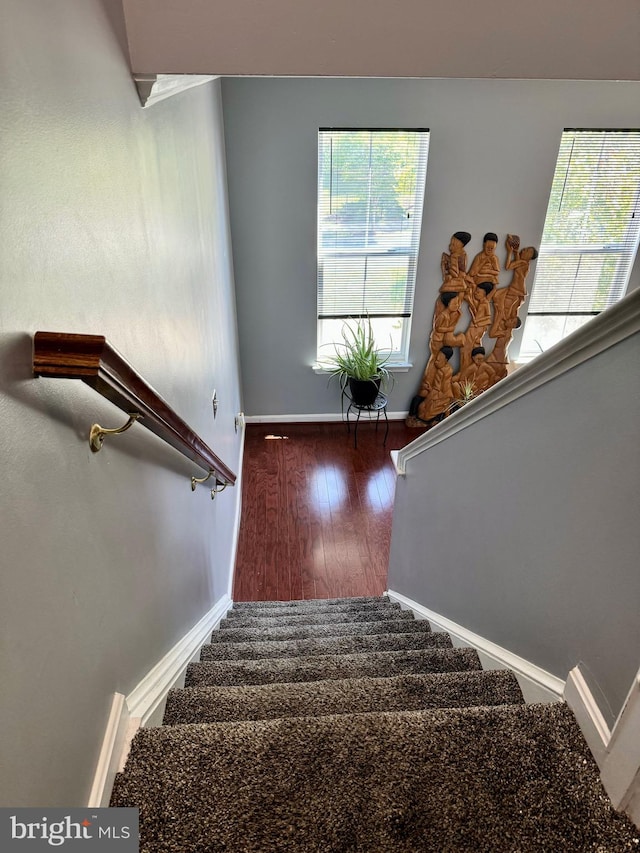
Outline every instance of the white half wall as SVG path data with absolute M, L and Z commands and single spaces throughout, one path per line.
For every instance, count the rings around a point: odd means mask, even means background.
M 562 680 L 579 663 L 607 726 L 612 728 L 640 664 L 640 623 L 637 617 L 640 587 L 637 563 L 640 546 L 638 473 L 640 469 L 640 446 L 637 439 L 640 416 L 640 376 L 637 367 L 640 356 L 640 294 L 635 293 L 582 328 L 574 337 L 582 341 L 617 317 L 624 323 L 628 312 L 627 338 L 612 334 L 611 345 L 526 394 L 509 399 L 508 391 L 536 372 L 533 361 L 415 441 L 424 451 L 412 457 L 412 444 L 400 452 L 406 474 L 397 479 L 388 587 L 524 658 Z M 469 428 L 454 430 L 456 421 L 466 427 L 475 410 L 486 410 Z M 491 399 L 503 397 L 506 404 L 491 410 Z M 555 351 L 549 350 L 543 357 L 550 365 Z M 572 338 L 568 338 L 555 349 L 569 348 Z M 448 438 L 438 442 L 441 431 Z

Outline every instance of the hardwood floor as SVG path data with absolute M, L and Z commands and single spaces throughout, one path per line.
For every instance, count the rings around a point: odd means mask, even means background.
M 238 547 L 233 597 L 235 601 L 325 598 L 382 594 L 386 586 L 395 478 L 389 451 L 402 447 L 419 435 L 420 431 L 407 429 L 402 422 L 390 422 L 386 448 L 383 443 L 384 423 L 376 431 L 374 424 L 362 422 L 358 429 L 358 448 L 354 449 L 353 432 L 348 436 L 345 424 L 269 424 L 247 425 L 243 477 L 242 516 Z M 265 438 L 269 435 L 287 436 L 283 438 Z

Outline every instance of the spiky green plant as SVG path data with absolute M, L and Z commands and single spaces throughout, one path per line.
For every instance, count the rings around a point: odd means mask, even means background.
M 384 383 L 392 376 L 386 366 L 390 356 L 383 353 L 375 347 L 375 342 L 370 319 L 366 318 L 351 323 L 345 322 L 342 329 L 343 343 L 334 344 L 334 353 L 327 357 L 325 364 L 330 368 L 330 379 L 335 377 L 339 380 L 341 388 L 345 388 L 350 378 L 366 381 L 374 381 L 380 379 Z
M 458 383 L 459 393 L 448 407 L 447 412 L 449 414 L 453 413 L 472 400 L 477 396 L 476 388 L 474 383 L 468 380 Z
M 460 397 L 456 400 L 461 406 L 475 398 L 476 397 L 476 389 L 473 382 L 467 380 L 460 383 Z

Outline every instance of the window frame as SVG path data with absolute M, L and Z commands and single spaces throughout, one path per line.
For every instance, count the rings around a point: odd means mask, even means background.
M 329 358 L 331 344 L 323 343 L 322 322 L 328 320 L 339 320 L 343 322 L 367 317 L 372 320 L 402 318 L 402 326 L 396 348 L 385 347 L 382 341 L 378 341 L 380 351 L 390 357 L 386 367 L 392 370 L 410 369 L 408 359 L 418 261 L 426 185 L 426 178 L 430 139 L 430 128 L 320 127 L 318 133 L 317 228 L 316 263 L 317 324 L 316 343 L 316 370 L 323 370 L 323 348 Z M 323 231 L 321 191 L 326 177 L 332 183 L 333 165 L 323 172 L 323 160 L 321 153 L 323 134 L 358 133 L 403 133 L 421 134 L 422 138 L 415 155 L 415 186 L 412 196 L 412 203 L 408 209 L 412 211 L 412 219 L 409 246 L 368 245 L 368 222 L 356 221 L 353 227 L 357 230 L 365 229 L 364 246 L 329 246 L 322 241 L 327 231 Z M 405 304 L 405 311 L 396 313 L 368 312 L 364 309 L 350 312 L 332 314 L 323 309 L 323 284 L 327 263 L 341 258 L 362 259 L 364 266 L 364 281 L 367 281 L 366 268 L 372 258 L 406 259 L 406 273 L 402 299 Z M 363 304 L 366 298 L 364 287 L 362 292 Z M 334 342 L 339 344 L 340 338 L 334 335 Z M 370 195 L 366 197 L 369 205 L 371 200 Z

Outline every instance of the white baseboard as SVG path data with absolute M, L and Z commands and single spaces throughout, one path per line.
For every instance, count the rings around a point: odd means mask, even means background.
M 557 701 L 562 699 L 565 682 L 540 667 L 441 615 L 390 589 L 387 593 L 390 599 L 413 611 L 418 618 L 426 618 L 436 630 L 440 629 L 447 632 L 467 646 L 475 648 L 478 652 L 485 669 L 508 668 L 516 674 L 526 701 Z
M 346 422 L 343 414 L 337 413 L 320 413 L 316 414 L 298 414 L 266 415 L 246 416 L 245 420 L 248 424 L 271 423 L 319 423 L 342 422 Z M 389 421 L 403 420 L 407 417 L 408 411 L 403 412 L 387 412 L 387 417 Z
M 565 699 L 575 715 L 587 743 L 600 769 L 603 786 L 614 807 L 626 812 L 640 828 L 640 671 L 636 676 L 620 713 L 612 729 L 610 730 L 587 683 L 578 666 L 569 673 L 565 694 Z
M 124 694 L 114 693 L 112 704 L 88 802 L 88 808 L 98 808 L 108 806 L 115 776 L 119 768 L 119 758 L 125 749 L 125 745 L 128 741 L 129 716 Z
M 227 594 L 231 603 L 235 573 L 235 568 L 238 544 L 242 510 L 242 476 L 245 445 L 246 423 L 246 418 L 244 414 L 238 422 L 241 430 L 241 440 L 237 479 L 235 485 L 235 499 L 234 522 L 233 536 L 228 575 L 228 581 Z
M 591 691 L 578 666 L 569 671 L 564 693 L 564 698 L 574 714 L 587 743 L 599 767 L 602 767 L 606 757 L 611 736 L 610 730 Z
M 126 697 L 115 693 L 92 785 L 88 807 L 98 807 L 108 805 L 115 776 L 124 766 L 132 739 L 137 729 L 146 724 L 165 699 L 169 691 L 182 675 L 188 663 L 207 640 L 231 606 L 231 597 L 225 594 L 193 627 L 152 669 Z
M 608 754 L 602 769 L 602 781 L 615 806 L 627 810 L 632 799 L 636 799 L 637 805 L 640 806 L 640 670 L 636 675 L 621 712 L 613 728 L 608 746 Z M 636 822 L 640 822 L 640 809 L 633 813 L 629 812 Z

